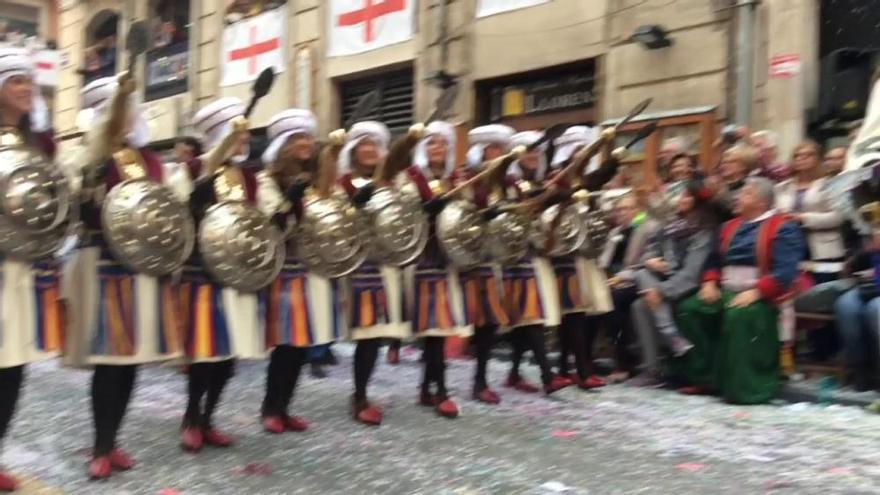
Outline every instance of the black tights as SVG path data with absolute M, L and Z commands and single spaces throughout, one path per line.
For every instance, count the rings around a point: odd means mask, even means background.
M 436 394 L 440 397 L 445 399 L 448 395 L 445 380 L 445 337 L 426 337 L 424 340 L 424 372 L 421 387 L 422 394 L 430 394 L 432 384 L 436 385 Z
M 0 369 L 0 404 L 0 443 L 1 445 L 9 428 L 16 406 L 20 393 L 24 377 L 24 366 L 13 367 Z
M 120 428 L 133 391 L 137 370 L 137 365 L 97 365 L 94 370 L 91 389 L 91 395 L 95 432 L 95 438 L 93 456 L 99 457 L 108 455 L 115 447 L 117 434 Z
M 590 373 L 590 364 L 588 360 L 587 340 L 590 340 L 590 348 L 596 331 L 595 327 L 587 328 L 587 319 L 583 313 L 571 313 L 564 315 L 558 331 L 560 352 L 558 366 L 559 375 L 569 375 L 569 355 L 574 354 L 576 372 L 579 378 L 586 379 Z
M 288 407 L 292 399 L 301 369 L 308 359 L 308 349 L 286 345 L 277 345 L 270 355 L 270 361 L 267 369 L 266 392 L 262 407 L 262 416 L 272 416 L 276 415 L 287 416 L 288 412 Z
M 484 325 L 476 328 L 473 337 L 473 342 L 475 349 L 477 365 L 474 380 L 474 389 L 479 392 L 488 387 L 486 376 L 488 364 L 497 326 L 495 325 Z
M 367 399 L 367 387 L 375 367 L 378 356 L 381 339 L 366 339 L 357 341 L 354 359 L 354 367 L 355 394 L 354 397 L 356 402 L 365 402 Z
M 552 381 L 553 375 L 548 361 L 546 355 L 546 349 L 542 326 L 538 325 L 532 325 L 512 329 L 509 336 L 513 350 L 510 376 L 517 380 L 520 377 L 519 372 L 519 366 L 526 351 L 531 350 L 541 370 L 541 381 L 546 385 Z
M 204 430 L 210 430 L 212 426 L 212 417 L 226 384 L 233 374 L 234 370 L 234 359 L 213 362 L 196 363 L 189 366 L 188 377 L 188 402 L 184 418 L 184 427 L 198 427 Z M 202 397 L 206 397 L 203 409 L 202 405 Z

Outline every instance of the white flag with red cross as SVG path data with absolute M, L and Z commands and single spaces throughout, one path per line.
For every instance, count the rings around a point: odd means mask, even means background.
M 548 2 L 550 0 L 478 0 L 477 11 L 476 18 L 485 17 L 509 11 L 530 7 Z
M 266 67 L 273 67 L 276 73 L 283 72 L 285 67 L 286 21 L 287 16 L 285 8 L 278 8 L 256 16 L 238 21 L 225 27 L 223 31 L 223 41 L 221 51 L 221 80 L 220 85 L 224 87 L 237 85 L 253 81 Z
M 415 6 L 418 0 L 331 0 L 329 11 L 329 35 L 328 56 L 342 56 L 360 53 L 409 40 L 414 36 Z

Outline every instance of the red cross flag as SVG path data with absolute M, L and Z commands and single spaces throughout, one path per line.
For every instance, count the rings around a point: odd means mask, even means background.
M 331 0 L 329 12 L 329 39 L 328 56 L 342 56 L 360 53 L 409 40 L 414 36 L 414 15 L 416 0 Z
M 224 87 L 237 85 L 253 81 L 263 69 L 272 66 L 277 74 L 284 71 L 285 64 L 286 9 L 280 8 L 227 25 L 223 32 L 222 59 L 220 65 L 222 73 L 220 85 Z
M 35 65 L 36 73 L 36 81 L 40 86 L 49 87 L 57 87 L 58 83 L 61 64 L 61 52 L 56 50 L 37 50 L 32 54 Z

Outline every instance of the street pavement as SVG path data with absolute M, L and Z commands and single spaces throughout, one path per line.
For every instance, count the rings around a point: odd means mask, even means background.
M 312 421 L 310 431 L 274 436 L 261 432 L 257 419 L 264 381 L 265 362 L 240 363 L 215 422 L 238 439 L 230 449 L 207 449 L 195 456 L 179 450 L 177 430 L 185 401 L 185 377 L 170 367 L 143 367 L 119 443 L 139 461 L 136 469 L 103 482 L 87 482 L 85 472 L 92 432 L 88 395 L 90 374 L 61 368 L 54 362 L 30 366 L 23 399 L 2 456 L 3 464 L 24 481 L 23 493 L 194 495 L 247 494 L 623 494 L 880 493 L 880 418 L 853 407 L 786 404 L 746 407 L 725 405 L 710 397 L 685 397 L 666 391 L 616 385 L 592 393 L 568 388 L 549 398 L 512 392 L 501 387 L 507 363 L 492 361 L 490 378 L 502 394 L 502 404 L 488 407 L 469 400 L 473 362 L 453 361 L 447 379 L 456 392 L 463 415 L 454 421 L 441 418 L 416 403 L 420 370 L 416 352 L 408 352 L 396 368 L 381 362 L 372 385 L 372 395 L 386 410 L 385 424 L 373 429 L 351 421 L 348 406 L 351 387 L 350 345 L 334 346 L 341 362 L 322 380 L 303 375 L 291 411 Z M 534 380 L 538 370 L 528 366 L 525 373 Z

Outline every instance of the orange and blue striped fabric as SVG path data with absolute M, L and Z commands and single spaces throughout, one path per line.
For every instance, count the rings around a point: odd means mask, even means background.
M 415 275 L 414 318 L 416 332 L 424 332 L 432 329 L 451 330 L 456 326 L 452 311 L 451 296 L 449 292 L 447 272 L 439 270 L 417 270 Z
M 510 319 L 504 308 L 492 268 L 488 266 L 481 266 L 460 275 L 464 291 L 466 323 L 478 326 L 493 324 L 505 326 L 510 324 Z
M 207 281 L 200 282 L 186 281 L 181 284 L 180 291 L 181 306 L 187 310 L 183 311 L 186 334 L 184 347 L 187 357 L 194 359 L 205 359 L 219 357 L 225 357 L 231 355 L 231 344 L 222 297 L 222 287 Z
M 511 325 L 527 322 L 536 322 L 544 319 L 544 310 L 539 292 L 537 280 L 534 269 L 531 264 L 523 264 L 506 268 L 504 272 L 504 298 L 505 306 Z
M 365 264 L 351 275 L 352 303 L 352 328 L 362 328 L 390 322 L 388 314 L 386 295 L 382 275 L 378 267 L 373 264 Z
M 33 267 L 34 271 L 35 313 L 36 329 L 35 327 L 37 347 L 40 351 L 49 352 L 60 351 L 64 345 L 65 314 L 63 304 L 60 297 L 60 285 L 59 266 L 54 263 L 35 263 Z
M 581 310 L 586 306 L 582 297 L 574 259 L 570 258 L 554 260 L 553 265 L 556 275 L 558 285 L 561 308 L 562 312 Z

